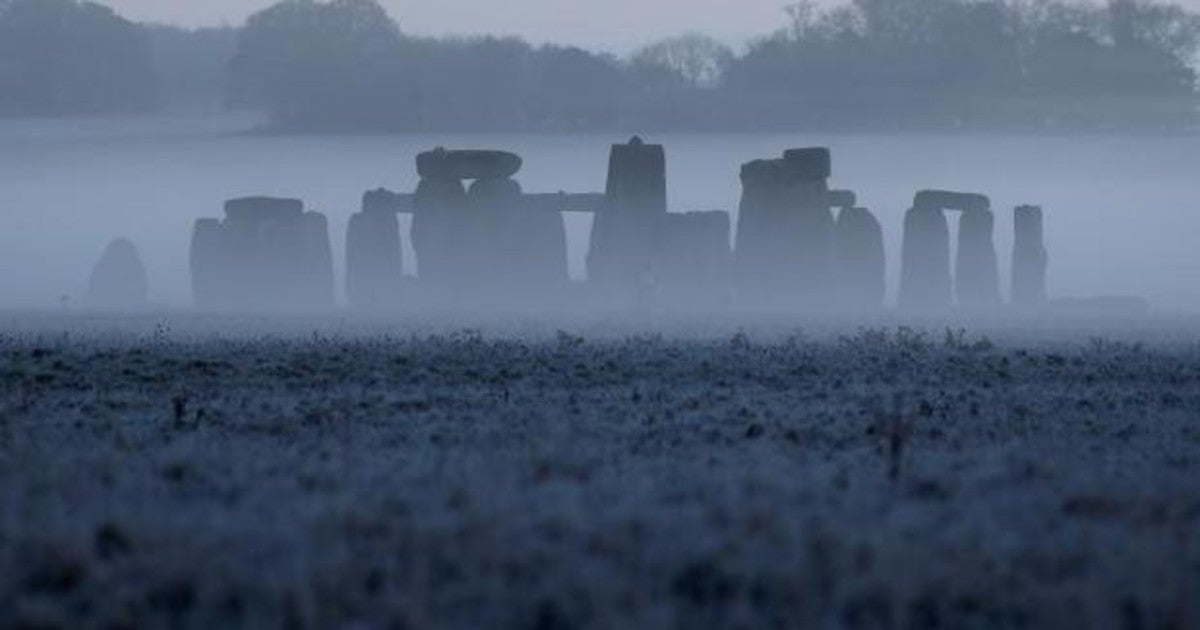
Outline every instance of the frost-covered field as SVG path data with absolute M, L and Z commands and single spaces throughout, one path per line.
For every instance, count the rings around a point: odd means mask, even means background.
M 698 323 L 680 327 L 522 324 L 472 329 L 433 320 L 402 325 L 326 319 L 95 318 L 5 313 L 0 341 L 0 626 L 232 627 L 563 628 L 678 627 L 1051 627 L 1188 628 L 1200 620 L 1200 322 L 991 324 L 976 328 L 819 325 Z

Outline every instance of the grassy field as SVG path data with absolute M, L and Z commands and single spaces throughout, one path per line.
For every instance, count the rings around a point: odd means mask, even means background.
M 1131 326 L 1097 322 L 980 326 L 732 325 L 716 322 L 676 327 L 515 325 L 494 328 L 328 321 L 217 320 L 193 317 L 99 318 L 5 314 L 0 342 L 0 627 L 230 627 L 559 628 L 696 627 L 1001 628 L 1018 627 L 1189 628 L 1200 619 L 1200 323 Z

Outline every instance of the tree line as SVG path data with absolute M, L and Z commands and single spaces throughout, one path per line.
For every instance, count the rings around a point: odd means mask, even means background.
M 100 5 L 76 0 L 0 0 L 0 116 L 69 115 L 174 109 L 251 108 L 262 111 L 273 128 L 298 131 L 452 131 L 862 129 L 926 128 L 947 129 L 1069 129 L 1188 128 L 1195 124 L 1198 91 L 1194 63 L 1200 44 L 1200 18 L 1177 5 L 1145 0 L 851 0 L 826 10 L 807 0 L 789 6 L 783 28 L 735 50 L 697 33 L 670 38 L 622 58 L 559 45 L 534 46 L 517 38 L 486 37 L 433 39 L 409 36 L 375 0 L 284 0 L 250 17 L 241 28 L 189 30 L 132 24 Z

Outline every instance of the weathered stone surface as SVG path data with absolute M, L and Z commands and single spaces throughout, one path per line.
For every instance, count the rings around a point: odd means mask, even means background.
M 1011 292 L 1011 300 L 1016 306 L 1036 306 L 1045 303 L 1047 299 L 1047 281 L 1048 255 L 1044 244 L 1043 227 L 1043 210 L 1036 206 L 1018 206 L 1014 212 L 1014 244 L 1012 261 Z
M 730 244 L 731 220 L 726 211 L 705 211 L 684 213 L 669 213 L 663 217 L 658 261 L 656 265 L 656 275 L 665 305 L 715 305 L 723 303 L 730 297 L 733 259 Z
M 973 193 L 965 193 L 941 190 L 924 190 L 917 193 L 914 199 L 914 207 L 962 211 L 966 212 L 978 210 L 989 210 L 991 205 L 990 199 L 985 195 Z
M 950 232 L 947 220 L 941 209 L 929 206 L 918 206 L 909 210 L 905 218 L 901 260 L 901 277 L 899 303 L 902 308 L 920 310 L 935 310 L 948 308 L 953 304 L 950 257 Z
M 122 237 L 110 242 L 95 265 L 90 276 L 85 302 L 90 308 L 122 310 L 146 307 L 148 300 L 148 280 L 146 270 L 136 248 L 132 242 Z
M 963 213 L 960 219 L 955 278 L 956 295 L 959 307 L 969 309 L 985 309 L 997 307 L 1001 302 L 997 256 L 993 240 L 994 216 L 991 211 L 975 209 Z
M 414 199 L 415 211 L 411 230 L 414 252 L 417 258 L 418 274 L 423 285 L 452 285 L 460 281 L 466 270 L 461 258 L 467 228 L 471 215 L 464 186 L 459 180 L 423 179 L 418 186 Z
M 346 246 L 346 273 L 345 290 L 347 299 L 353 308 L 372 310 L 391 307 L 399 304 L 403 269 L 403 251 L 398 217 L 393 213 L 364 211 L 351 216 L 347 227 Z
M 839 286 L 840 306 L 853 309 L 864 308 L 877 309 L 883 306 L 886 289 L 886 262 L 882 229 L 874 215 L 866 208 L 855 207 L 842 210 L 838 215 L 835 231 L 836 253 L 836 280 Z
M 632 297 L 652 270 L 656 255 L 655 249 L 663 217 L 667 212 L 665 152 L 661 145 L 648 145 L 635 136 L 629 144 L 615 145 L 611 149 L 606 193 L 608 204 L 604 211 L 595 217 L 587 262 L 588 276 L 593 286 L 604 292 Z
M 233 199 L 226 202 L 224 207 L 226 218 L 231 221 L 249 223 L 260 225 L 266 221 L 277 220 L 298 219 L 304 211 L 304 205 L 301 200 L 258 196 Z
M 416 162 L 419 176 L 424 179 L 443 179 L 464 180 L 487 179 L 504 179 L 512 177 L 518 173 L 522 165 L 522 159 L 518 155 L 509 152 L 488 150 L 448 150 L 441 148 L 418 155 Z
M 784 161 L 791 176 L 801 181 L 825 180 L 832 176 L 832 159 L 830 149 L 822 147 L 812 147 L 787 150 L 783 155 Z

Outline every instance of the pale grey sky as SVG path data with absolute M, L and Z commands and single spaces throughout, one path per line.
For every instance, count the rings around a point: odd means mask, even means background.
M 487 33 L 519 35 L 535 42 L 551 41 L 607 50 L 624 51 L 655 39 L 688 31 L 700 31 L 734 43 L 774 30 L 785 23 L 784 8 L 791 0 L 381 0 L 406 32 L 424 35 Z M 131 19 L 196 25 L 237 24 L 252 12 L 270 5 L 275 0 L 100 0 Z

